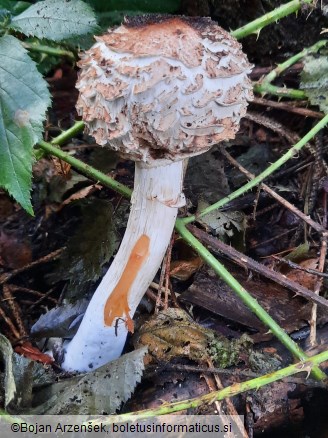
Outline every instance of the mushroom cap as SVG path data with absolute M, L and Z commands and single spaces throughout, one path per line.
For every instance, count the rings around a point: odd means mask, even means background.
M 95 39 L 97 43 L 81 55 L 81 60 L 78 64 L 81 69 L 77 86 L 79 93 L 76 109 L 85 122 L 87 131 L 101 145 L 108 145 L 130 159 L 144 162 L 150 165 L 164 164 L 168 161 L 183 159 L 206 151 L 214 144 L 234 137 L 241 119 L 245 114 L 248 100 L 252 99 L 252 87 L 247 75 L 252 69 L 238 41 L 209 18 L 153 15 L 126 18 L 124 24 Z

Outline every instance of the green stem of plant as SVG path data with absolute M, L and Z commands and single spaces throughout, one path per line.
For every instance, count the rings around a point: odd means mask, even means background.
M 221 390 L 211 392 L 202 396 L 172 403 L 165 403 L 161 406 L 155 408 L 128 413 L 114 416 L 104 420 L 104 418 L 91 421 L 94 425 L 101 422 L 109 424 L 115 421 L 115 423 L 140 420 L 146 418 L 170 414 L 192 408 L 196 408 L 205 404 L 210 404 L 217 400 L 220 401 L 232 397 L 249 390 L 258 390 L 259 388 L 300 372 L 309 371 L 310 368 L 315 367 L 328 359 L 328 350 L 315 356 L 308 358 L 306 362 L 300 362 L 266 375 L 240 383 L 236 383 Z
M 253 89 L 255 93 L 260 94 L 263 96 L 267 94 L 273 95 L 278 97 L 282 97 L 299 100 L 307 99 L 307 97 L 305 93 L 301 90 L 279 87 L 273 85 L 269 83 L 257 83 L 253 84 Z
M 271 84 L 281 73 L 306 56 L 312 53 L 316 53 L 323 47 L 327 44 L 327 40 L 321 40 L 312 46 L 303 50 L 290 58 L 283 63 L 280 64 L 267 75 L 259 81 L 253 86 L 254 91 L 260 94 L 271 94 L 283 97 L 287 97 L 295 99 L 302 99 L 306 98 L 305 93 L 301 90 L 288 89 L 281 87 L 277 87 Z
M 61 145 L 77 135 L 83 131 L 84 127 L 85 126 L 83 121 L 76 121 L 73 126 L 52 139 L 50 143 L 53 145 Z
M 297 54 L 291 57 L 283 63 L 277 65 L 277 67 L 271 71 L 268 75 L 265 76 L 261 82 L 265 82 L 270 83 L 278 76 L 287 69 L 303 58 L 307 56 L 312 53 L 316 53 L 323 47 L 327 44 L 328 40 L 321 40 L 316 43 L 310 47 L 303 50 Z
M 21 42 L 24 48 L 30 51 L 35 52 L 47 54 L 53 56 L 62 57 L 66 57 L 74 61 L 75 61 L 76 57 L 73 52 L 63 49 L 48 46 L 39 44 L 37 43 L 33 43 Z
M 267 168 L 260 174 L 246 184 L 224 198 L 217 202 L 204 209 L 196 215 L 190 216 L 180 220 L 185 224 L 191 223 L 199 217 L 201 217 L 217 209 L 222 207 L 229 202 L 234 199 L 235 199 L 254 187 L 256 186 L 278 169 L 286 162 L 291 158 L 323 128 L 328 122 L 328 113 L 324 118 L 319 121 L 303 138 L 291 148 L 280 158 L 272 164 Z
M 132 192 L 129 188 L 110 177 L 101 172 L 78 159 L 77 159 L 66 152 L 49 143 L 44 141 L 40 141 L 37 146 L 46 152 L 70 164 L 76 169 L 82 173 L 86 175 L 92 179 L 105 185 L 106 186 L 111 188 L 125 197 L 130 198 L 132 193 Z M 63 139 L 64 133 L 61 134 Z M 66 130 L 65 134 L 68 132 Z
M 180 236 L 194 249 L 206 263 L 208 265 L 231 287 L 236 294 L 243 302 L 271 331 L 290 352 L 297 358 L 301 360 L 307 360 L 308 358 L 304 352 L 299 347 L 258 303 L 241 285 L 229 272 L 193 235 L 185 226 L 182 219 L 177 219 L 175 227 Z M 312 372 L 314 377 L 319 380 L 325 379 L 326 375 L 318 368 L 314 368 Z
M 264 375 L 241 383 L 237 383 L 220 390 L 211 392 L 202 396 L 172 403 L 166 403 L 159 407 L 118 415 L 110 416 L 105 419 L 103 417 L 92 421 L 93 425 L 101 422 L 109 424 L 115 421 L 116 423 L 130 421 L 134 421 L 157 416 L 169 414 L 192 408 L 196 408 L 205 404 L 211 404 L 216 400 L 218 401 L 235 396 L 249 390 L 257 390 L 264 386 L 301 372 L 309 372 L 309 369 L 323 362 L 328 360 L 328 350 L 315 356 L 308 358 L 306 362 L 300 362 L 289 366 L 269 374 Z M 10 417 L 4 410 L 0 409 L 0 416 L 2 416 L 8 421 L 14 421 L 19 423 L 21 419 L 18 417 Z
M 251 22 L 231 32 L 231 33 L 235 38 L 240 39 L 245 37 L 251 34 L 258 34 L 266 26 L 278 20 L 299 10 L 303 4 L 310 4 L 314 2 L 311 0 L 293 0 L 281 6 Z

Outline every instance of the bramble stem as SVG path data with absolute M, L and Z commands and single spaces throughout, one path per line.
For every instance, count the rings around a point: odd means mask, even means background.
M 314 2 L 311 0 L 293 0 L 269 12 L 247 24 L 231 32 L 231 35 L 238 39 L 243 38 L 251 34 L 258 34 L 263 28 L 272 23 L 297 11 L 305 4 L 310 4 Z
M 118 193 L 130 199 L 132 192 L 132 190 L 91 166 L 72 156 L 68 153 L 45 141 L 41 141 L 38 143 L 38 147 L 50 154 L 70 164 L 76 169 L 92 179 L 103 184 L 108 187 L 113 189 Z M 61 137 L 62 140 L 67 131 L 56 138 Z
M 211 392 L 202 396 L 171 403 L 163 403 L 163 405 L 158 407 L 134 412 L 130 412 L 123 414 L 104 417 L 94 420 L 87 421 L 93 425 L 101 423 L 106 424 L 134 421 L 157 416 L 165 415 L 191 408 L 196 408 L 205 404 L 211 404 L 215 400 L 220 401 L 237 395 L 250 390 L 256 390 L 264 386 L 294 375 L 301 372 L 309 372 L 310 368 L 328 360 L 328 350 L 315 356 L 308 358 L 306 362 L 299 362 L 271 373 L 252 379 L 240 383 L 236 383 L 220 390 Z M 0 409 L 0 416 L 6 421 L 19 423 L 22 421 L 17 415 L 16 417 L 8 415 L 4 410 Z M 27 421 L 24 418 L 24 423 Z
M 261 83 L 255 83 L 254 85 L 253 83 L 253 88 L 254 92 L 262 95 L 262 96 L 266 94 L 273 95 L 278 97 L 282 97 L 291 99 L 296 100 L 302 100 L 307 99 L 307 97 L 305 93 L 301 90 L 293 89 L 282 87 L 275 86 L 269 83 L 265 84 Z
M 76 60 L 76 57 L 72 51 L 40 44 L 38 43 L 33 43 L 21 42 L 22 46 L 29 51 L 47 54 L 53 56 L 62 57 L 66 57 L 74 61 Z
M 169 414 L 187 409 L 194 408 L 204 405 L 213 403 L 215 400 L 220 401 L 237 395 L 250 390 L 256 390 L 264 386 L 272 383 L 300 372 L 308 372 L 311 368 L 316 366 L 323 362 L 328 360 L 328 350 L 317 355 L 307 359 L 306 362 L 300 362 L 274 372 L 241 383 L 237 383 L 220 390 L 211 392 L 202 396 L 194 398 L 171 403 L 163 403 L 163 405 L 155 408 L 117 415 L 107 419 L 102 418 L 98 420 L 91 420 L 92 424 L 97 424 L 101 422 L 109 425 L 113 420 L 116 423 L 140 420 L 146 418 Z
M 303 50 L 297 54 L 293 56 L 284 62 L 280 64 L 267 75 L 252 86 L 256 93 L 263 94 L 271 94 L 276 95 L 282 97 L 287 97 L 295 99 L 302 99 L 307 98 L 306 94 L 301 90 L 288 89 L 281 87 L 277 87 L 271 84 L 274 79 L 287 69 L 300 60 L 305 57 L 312 53 L 316 53 L 323 47 L 327 44 L 327 40 L 321 40 L 312 46 Z
M 261 82 L 270 83 L 278 76 L 297 62 L 312 53 L 316 53 L 323 47 L 327 44 L 328 40 L 321 40 L 316 43 L 310 47 L 303 50 L 297 54 L 291 57 L 283 63 L 277 65 L 277 67 L 271 71 L 268 75 L 267 74 Z
M 68 141 L 75 136 L 83 131 L 84 127 L 85 126 L 83 121 L 76 121 L 73 126 L 52 139 L 50 143 L 53 145 L 60 145 Z

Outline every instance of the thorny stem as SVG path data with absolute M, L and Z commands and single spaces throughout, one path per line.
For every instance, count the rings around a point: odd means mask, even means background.
M 39 141 L 38 147 L 56 157 L 72 165 L 76 169 L 86 175 L 92 179 L 105 185 L 106 186 L 111 188 L 120 194 L 127 198 L 131 197 L 132 192 L 129 188 L 110 177 L 99 171 L 93 167 L 79 160 L 72 156 L 68 153 L 47 142 L 43 141 Z
M 73 157 L 68 153 L 52 145 L 55 144 L 61 144 L 68 140 L 83 129 L 83 122 L 76 122 L 70 129 L 62 133 L 57 137 L 52 140 L 52 144 L 42 141 L 38 142 L 38 147 L 70 164 L 78 170 L 95 180 L 100 182 L 113 189 L 127 198 L 131 197 L 132 191 L 127 187 L 94 168 Z M 208 207 L 197 214 L 197 218 L 205 215 L 224 206 L 232 200 L 240 196 L 260 183 L 283 165 L 287 161 L 291 158 L 323 128 L 328 122 L 328 114 L 323 119 L 318 122 L 308 133 L 285 154 L 256 177 L 246 184 L 224 198 Z M 192 215 L 182 220 L 185 225 L 196 220 L 196 216 Z
M 32 52 L 35 52 L 47 54 L 53 56 L 62 57 L 66 57 L 74 61 L 76 60 L 76 57 L 72 51 L 67 50 L 49 46 L 40 44 L 38 43 L 33 43 L 21 42 L 22 46 L 26 49 Z
M 317 52 L 328 43 L 328 40 L 321 40 L 316 43 L 310 47 L 303 50 L 297 54 L 291 57 L 284 62 L 280 64 L 261 80 L 261 83 L 271 83 L 278 76 L 287 69 L 303 58 L 307 56 L 312 53 L 316 53 Z
M 54 145 L 60 145 L 71 139 L 73 137 L 83 131 L 84 127 L 84 122 L 82 121 L 76 121 L 73 126 L 65 131 L 64 131 L 56 137 L 52 139 L 51 144 Z
M 113 416 L 113 418 L 102 418 L 92 421 L 93 425 L 101 422 L 105 424 L 109 424 L 115 420 L 115 423 L 140 420 L 146 418 L 169 414 L 187 409 L 194 408 L 204 405 L 213 403 L 216 399 L 218 401 L 229 398 L 250 390 L 257 390 L 262 387 L 269 384 L 300 372 L 308 372 L 322 362 L 328 360 L 328 350 L 317 355 L 307 359 L 306 362 L 300 362 L 274 372 L 240 383 L 236 383 L 221 390 L 215 391 L 202 396 L 173 403 L 165 403 L 161 406 L 155 408 L 144 410 Z
M 256 186 L 278 169 L 286 162 L 291 158 L 307 144 L 328 122 L 328 113 L 324 118 L 317 123 L 304 137 L 291 148 L 281 157 L 273 163 L 257 176 L 246 184 L 222 199 L 199 212 L 197 216 L 193 215 L 181 220 L 185 224 L 191 223 L 199 217 L 201 217 L 213 211 L 222 207 L 234 199 L 235 199 L 245 193 L 249 190 Z
M 251 34 L 259 34 L 262 29 L 266 26 L 277 21 L 281 18 L 285 17 L 293 13 L 298 11 L 304 4 L 311 4 L 314 2 L 311 0 L 294 0 L 284 4 L 270 12 L 265 14 L 249 23 L 231 32 L 231 35 L 238 39 L 243 38 Z
M 311 0 L 294 0 L 283 5 L 243 26 L 230 33 L 237 39 L 241 39 L 251 34 L 258 34 L 263 28 L 280 19 L 298 11 L 303 4 L 310 4 L 314 2 Z M 38 52 L 60 57 L 63 56 L 75 60 L 76 58 L 74 52 L 67 50 L 36 43 L 32 43 L 22 42 L 23 47 L 30 51 Z
M 282 205 L 288 209 L 314 229 L 321 234 L 327 230 L 323 226 L 316 222 L 308 216 L 298 209 L 292 204 L 273 190 L 268 186 L 266 184 L 262 183 L 260 187 L 262 189 L 265 191 Z M 221 154 L 233 165 L 249 179 L 254 179 L 255 175 L 251 173 L 246 169 L 236 160 L 230 155 L 223 146 L 221 149 Z
M 267 84 L 261 84 L 255 83 L 253 86 L 253 90 L 257 93 L 262 95 L 262 96 L 266 94 L 273 95 L 280 97 L 288 98 L 296 100 L 302 100 L 307 99 L 307 97 L 304 91 L 295 89 L 290 89 L 288 88 L 275 86 L 269 83 Z
M 54 137 L 49 144 L 52 145 L 61 145 L 77 135 L 83 131 L 84 127 L 85 126 L 83 121 L 78 121 L 74 123 L 74 125 L 65 131 L 61 132 L 58 136 Z M 42 149 L 40 146 L 38 149 L 38 145 L 36 145 L 35 150 L 35 156 L 37 160 L 41 159 L 45 154 L 47 151 Z
M 219 401 L 224 399 L 229 398 L 250 390 L 257 390 L 264 386 L 301 372 L 305 372 L 309 373 L 310 368 L 328 360 L 328 350 L 317 355 L 307 359 L 306 362 L 300 362 L 289 366 L 271 373 L 242 382 L 231 385 L 223 389 L 206 394 L 196 398 L 183 400 L 178 402 L 168 403 L 163 403 L 163 405 L 155 408 L 117 415 L 101 417 L 99 419 L 87 421 L 96 424 L 102 423 L 107 424 L 139 420 L 173 413 L 192 408 L 196 408 L 205 404 L 211 404 L 215 400 Z M 4 410 L 0 409 L 0 415 L 5 421 L 21 423 L 21 418 L 17 417 L 9 416 Z
M 254 84 L 253 88 L 256 93 L 263 94 L 272 94 L 283 97 L 287 97 L 295 99 L 303 99 L 307 97 L 305 93 L 301 90 L 288 89 L 283 87 L 277 87 L 271 84 L 274 79 L 275 79 L 284 71 L 303 58 L 309 55 L 309 54 L 318 52 L 319 50 L 327 44 L 328 40 L 321 40 L 312 46 L 303 50 L 297 54 L 288 59 L 284 63 L 280 64 L 267 75 L 256 83 Z

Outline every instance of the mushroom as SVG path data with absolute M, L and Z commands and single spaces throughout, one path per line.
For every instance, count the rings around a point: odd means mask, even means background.
M 133 332 L 133 315 L 141 299 L 159 268 L 172 234 L 178 210 L 185 202 L 182 190 L 185 159 L 204 152 L 214 144 L 234 137 L 241 119 L 245 114 L 248 100 L 252 98 L 251 83 L 247 75 L 252 69 L 238 42 L 209 18 L 200 18 L 177 16 L 147 15 L 125 19 L 124 24 L 100 37 L 96 37 L 97 43 L 81 55 L 80 74 L 77 84 L 79 92 L 77 111 L 82 117 L 88 133 L 93 136 L 99 145 L 108 145 L 125 157 L 135 161 L 135 179 L 130 214 L 125 234 L 116 257 L 93 295 L 80 326 L 74 338 L 64 346 L 64 359 L 61 366 L 66 370 L 90 371 L 120 356 L 124 346 L 128 332 Z

